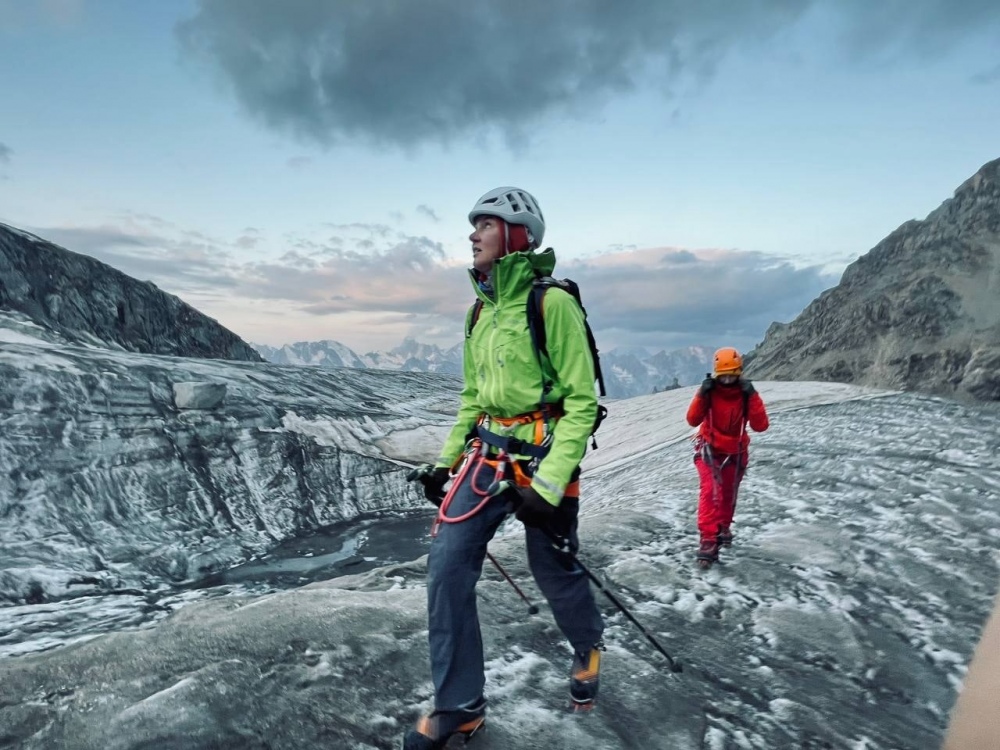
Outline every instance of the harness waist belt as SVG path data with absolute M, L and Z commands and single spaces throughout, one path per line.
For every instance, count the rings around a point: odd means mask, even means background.
M 510 454 L 525 455 L 540 459 L 544 458 L 549 451 L 549 447 L 534 444 L 512 436 L 502 436 L 489 431 L 481 425 L 477 425 L 476 430 L 478 435 L 483 442 L 498 449 Z

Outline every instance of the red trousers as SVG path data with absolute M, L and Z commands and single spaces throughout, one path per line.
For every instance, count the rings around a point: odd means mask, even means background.
M 745 472 L 749 454 L 745 453 L 730 455 L 715 455 L 710 462 L 705 461 L 701 454 L 696 454 L 694 461 L 700 478 L 700 487 L 698 511 L 698 527 L 701 539 L 710 539 L 714 541 L 721 528 L 728 530 L 732 522 L 736 506 L 739 486 Z

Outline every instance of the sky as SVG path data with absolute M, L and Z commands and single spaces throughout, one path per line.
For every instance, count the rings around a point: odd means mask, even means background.
M 556 248 L 558 276 L 578 280 L 601 350 L 640 345 L 656 351 L 693 345 L 753 348 L 773 321 L 789 322 L 853 262 L 906 220 L 922 219 L 986 162 L 1000 157 L 1000 7 L 994 0 L 620 0 L 511 0 L 503 4 L 468 0 L 162 0 L 0 0 L 0 221 L 94 257 L 183 299 L 251 342 L 271 345 L 333 338 L 360 353 L 394 347 L 408 336 L 444 347 L 459 343 L 471 295 L 468 211 L 481 194 L 502 184 L 533 192 L 547 218 L 544 245 Z

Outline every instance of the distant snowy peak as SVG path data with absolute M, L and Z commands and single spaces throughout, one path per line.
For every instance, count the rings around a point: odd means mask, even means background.
M 663 350 L 651 356 L 645 349 L 635 347 L 621 347 L 601 354 L 602 367 L 609 396 L 615 398 L 631 397 L 697 383 L 703 378 L 707 368 L 711 368 L 712 350 L 698 345 L 669 351 Z
M 347 367 L 363 369 L 368 366 L 353 350 L 341 343 L 333 340 L 323 340 L 311 342 L 299 342 L 278 347 L 272 347 L 264 345 L 254 345 L 258 352 L 271 363 L 329 368 L 336 367 Z
M 445 349 L 407 337 L 400 345 L 388 351 L 372 351 L 360 356 L 342 343 L 332 340 L 293 343 L 278 347 L 256 344 L 255 349 L 270 363 L 327 368 L 343 367 L 379 369 L 412 372 L 429 372 L 461 375 L 462 371 L 463 343 Z M 640 347 L 621 347 L 600 355 L 609 398 L 625 398 L 697 383 L 703 378 L 706 368 L 710 368 L 712 351 L 704 347 L 694 346 L 650 355 L 647 349 Z
M 372 368 L 411 371 L 436 372 L 462 374 L 463 345 L 459 344 L 447 349 L 442 349 L 434 345 L 421 343 L 408 336 L 400 345 L 387 352 L 370 352 L 362 358 Z
M 364 355 L 359 355 L 342 343 L 332 340 L 293 343 L 278 347 L 259 344 L 254 345 L 258 352 L 268 361 L 273 363 L 326 368 L 345 367 L 361 369 L 367 368 L 415 372 L 432 372 L 460 374 L 462 370 L 462 344 L 444 350 L 432 344 L 422 344 L 408 337 L 398 346 L 387 352 L 369 352 Z

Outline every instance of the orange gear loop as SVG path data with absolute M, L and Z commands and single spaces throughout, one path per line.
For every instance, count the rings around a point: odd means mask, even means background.
M 495 422 L 507 428 L 517 425 L 534 424 L 534 444 L 541 445 L 547 437 L 547 424 L 548 420 L 558 421 L 563 415 L 561 403 L 547 405 L 545 410 L 538 410 L 510 417 L 503 417 L 484 415 L 480 418 L 479 424 L 485 424 L 489 422 Z

